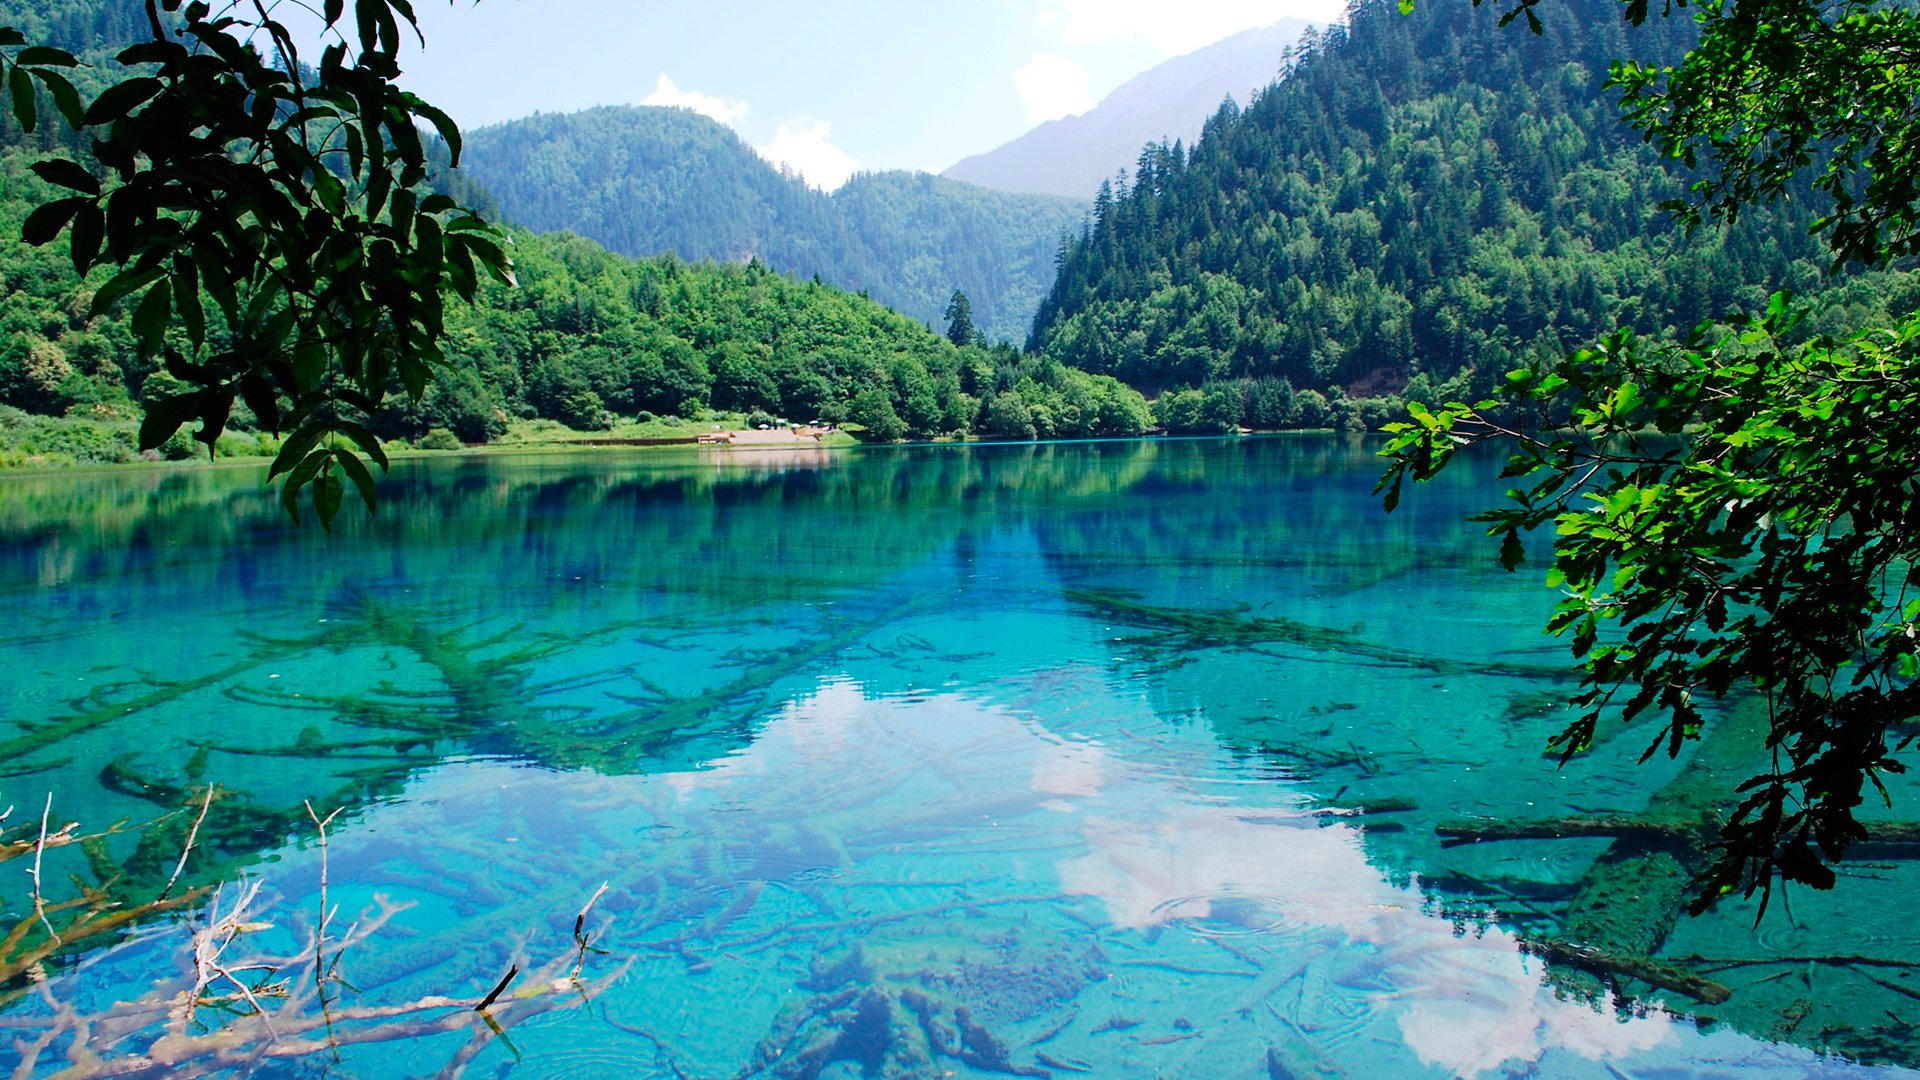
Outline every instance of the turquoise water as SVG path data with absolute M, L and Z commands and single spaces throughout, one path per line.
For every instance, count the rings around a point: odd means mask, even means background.
M 1920 931 L 1908 915 L 1916 879 L 1902 851 L 1868 852 L 1832 895 L 1793 892 L 1759 923 L 1743 903 L 1688 921 L 1639 873 L 1661 845 L 1600 837 L 1449 844 L 1435 829 L 1565 817 L 1661 817 L 1715 798 L 1688 759 L 1636 765 L 1645 736 L 1619 733 L 1564 770 L 1541 752 L 1572 686 L 1561 646 L 1538 631 L 1552 600 L 1534 573 L 1504 574 L 1467 514 L 1495 493 L 1491 468 L 1465 468 L 1381 516 L 1369 445 L 1330 437 L 741 453 L 554 456 L 408 462 L 396 468 L 378 519 L 348 514 L 332 536 L 290 526 L 250 469 L 0 480 L 0 593 L 15 629 L 0 646 L 0 839 L 34 847 L 42 809 L 101 840 L 44 849 L 43 899 L 56 906 L 100 885 L 124 909 L 161 896 L 211 784 L 217 788 L 175 889 L 224 886 L 75 942 L 0 989 L 0 1068 L 44 1076 L 147 1059 L 156 1075 L 259 1068 L 273 1075 L 1006 1076 L 1776 1076 L 1892 1074 L 1920 1061 Z M 1523 941 L 1595 944 L 1595 911 L 1650 930 L 1638 960 L 1680 966 L 1731 991 L 1721 1003 L 1532 956 Z M 23 854 L 0 867 L 0 963 L 44 938 Z M 1742 714 L 1717 718 L 1708 738 L 1737 764 Z M 471 1010 L 511 968 L 517 973 L 485 1014 Z M 312 939 L 330 909 L 317 983 Z

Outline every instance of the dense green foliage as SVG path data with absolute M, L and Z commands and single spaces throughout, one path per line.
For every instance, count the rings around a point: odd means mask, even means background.
M 754 257 L 774 269 L 856 290 L 934 326 L 956 287 L 974 299 L 976 324 L 993 340 L 1020 340 L 1053 275 L 1053 258 L 1061 232 L 1078 226 L 1087 208 L 1084 200 L 1004 193 L 924 174 L 893 172 L 857 175 L 829 196 L 777 170 L 723 125 L 690 110 L 653 107 L 605 107 L 568 114 L 541 114 L 469 133 L 465 168 L 494 195 L 505 218 L 539 232 L 572 231 L 635 258 L 672 252 L 685 259 L 742 262 Z
M 1009 407 L 1041 412 L 1045 422 L 995 435 L 1059 437 L 1139 433 L 1149 424 L 1143 400 L 1116 381 L 974 345 L 959 348 L 924 325 L 852 293 L 775 273 L 756 261 L 745 265 L 686 264 L 673 257 L 631 261 L 582 238 L 514 233 L 519 287 L 485 286 L 477 305 L 450 318 L 446 347 L 456 369 L 433 387 L 417 409 L 383 412 L 376 429 L 393 436 L 417 437 L 434 428 L 447 428 L 466 441 L 483 441 L 510 416 L 539 416 L 582 430 L 605 426 L 613 416 L 698 416 L 710 409 L 857 425 L 877 439 L 967 433 Z
M 874 439 L 964 433 L 993 417 L 995 433 L 1026 437 L 1140 433 L 1150 422 L 1143 400 L 1115 382 L 971 345 L 958 349 L 920 322 L 843 291 L 770 273 L 758 260 L 743 266 L 690 265 L 670 257 L 637 264 L 573 236 L 538 237 L 522 231 L 513 238 L 520 288 L 499 281 L 471 282 L 476 306 L 450 305 L 439 315 L 434 380 L 394 370 L 350 403 L 354 427 L 388 439 L 486 441 L 514 418 L 541 418 L 592 430 L 620 417 L 701 416 L 714 410 L 857 425 Z M 196 343 L 189 319 L 167 328 L 164 312 L 93 302 L 111 273 L 104 267 L 83 280 L 75 270 L 67 231 L 36 247 L 15 239 L 38 208 L 67 194 L 34 173 L 48 149 L 86 161 L 86 138 L 44 123 L 28 135 L 9 117 L 0 156 L 0 401 L 11 436 L 0 444 L 6 460 L 121 461 L 135 456 L 142 416 L 180 424 L 184 402 L 200 406 L 211 375 L 225 422 L 201 428 L 223 453 L 275 451 L 274 414 L 294 411 L 297 397 L 274 385 L 275 393 L 224 393 L 249 375 L 195 366 L 210 354 L 231 355 L 242 338 L 216 324 Z M 148 30 L 137 4 L 72 3 L 26 25 L 79 50 L 88 62 L 70 69 L 88 97 L 113 81 L 112 48 L 102 43 Z M 441 173 L 433 185 L 483 206 L 488 195 L 462 173 Z M 186 456 L 187 434 L 150 431 L 145 442 L 160 456 Z M 74 418 L 66 430 L 26 415 Z M 417 391 L 382 401 L 387 389 Z
M 1490 441 L 1510 448 L 1508 503 L 1483 514 L 1510 569 L 1524 560 L 1528 531 L 1553 525 L 1551 584 L 1565 595 L 1548 629 L 1568 636 L 1585 669 L 1576 719 L 1555 741 L 1567 756 L 1587 749 L 1600 725 L 1639 721 L 1654 729 L 1646 752 L 1676 754 L 1708 724 L 1707 702 L 1738 692 L 1766 703 L 1772 766 L 1728 794 L 1695 911 L 1736 890 L 1769 894 L 1776 880 L 1832 887 L 1835 862 L 1873 830 L 1857 816 L 1871 794 L 1890 799 L 1880 775 L 1902 772 L 1920 710 L 1915 629 L 1919 619 L 1914 422 L 1920 405 L 1920 300 L 1909 287 L 1884 293 L 1878 311 L 1838 311 L 1857 281 L 1824 296 L 1816 311 L 1868 326 L 1847 336 L 1797 331 L 1803 310 L 1783 293 L 1718 337 L 1704 328 L 1677 344 L 1620 330 L 1551 364 L 1512 370 L 1502 399 L 1414 409 L 1389 447 L 1388 508 L 1397 501 L 1404 478 L 1429 479 L 1463 446 Z M 1848 259 L 1883 268 L 1914 252 L 1920 211 L 1920 146 L 1914 139 L 1920 12 L 1856 1 L 1742 0 L 1698 12 L 1699 45 L 1669 66 L 1615 65 L 1630 120 L 1669 161 L 1712 164 L 1680 202 L 1682 220 L 1749 223 L 1778 208 L 1775 199 L 1813 194 L 1836 266 Z M 1629 22 L 1647 18 L 1646 0 L 1626 0 Z M 1542 24 L 1530 0 L 1509 13 Z
M 1829 257 L 1813 236 L 1804 182 L 1792 203 L 1747 207 L 1736 227 L 1684 237 L 1670 227 L 1662 202 L 1685 195 L 1690 174 L 1649 149 L 1618 116 L 1618 94 L 1603 89 L 1615 56 L 1675 59 L 1695 40 L 1689 19 L 1660 20 L 1631 31 L 1605 0 L 1543 5 L 1543 35 L 1499 32 L 1497 13 L 1455 3 L 1423 4 L 1409 17 L 1385 3 L 1368 3 L 1294 56 L 1291 76 L 1258 96 L 1245 111 L 1223 107 L 1193 147 L 1155 145 L 1143 151 L 1131 183 L 1101 192 L 1091 227 L 1064 252 L 1059 278 L 1037 318 L 1030 345 L 1062 363 L 1117 376 L 1147 390 L 1269 379 L 1326 396 L 1335 422 L 1376 428 L 1403 397 L 1427 403 L 1488 391 L 1505 371 L 1522 363 L 1544 362 L 1623 323 L 1652 333 L 1683 330 L 1736 306 L 1759 307 L 1772 288 L 1818 288 Z M 1883 311 L 1868 289 L 1856 297 Z M 1890 280 L 1877 290 L 1911 289 Z
M 630 261 L 579 237 L 512 233 L 518 288 L 490 281 L 477 290 L 477 305 L 449 308 L 441 347 L 450 365 L 416 403 L 388 403 L 368 416 L 367 426 L 383 438 L 421 439 L 438 427 L 466 442 L 487 442 L 512 418 L 545 418 L 579 429 L 602 428 L 619 416 L 697 416 L 716 410 L 862 425 L 883 438 L 963 433 L 1019 407 L 1042 422 L 995 426 L 994 434 L 1026 437 L 1140 433 L 1150 422 L 1143 400 L 1116 382 L 975 345 L 959 348 L 920 323 L 854 294 L 773 273 L 756 262 L 745 266 L 683 263 L 674 258 Z M 0 402 L 29 413 L 90 419 L 108 425 L 78 452 L 55 451 L 82 460 L 128 460 L 141 405 L 180 391 L 180 382 L 139 349 L 126 311 L 92 316 L 60 241 L 38 249 L 11 238 L 47 189 L 23 169 L 30 155 L 17 146 L 0 153 L 0 371 Z M 254 433 L 259 421 L 241 401 L 230 422 L 235 431 Z M 45 454 L 23 443 L 15 458 Z M 247 447 L 226 439 L 221 453 Z

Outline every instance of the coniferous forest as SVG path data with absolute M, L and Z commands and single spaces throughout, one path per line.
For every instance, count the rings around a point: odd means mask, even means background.
M 1292 73 L 1241 110 L 1228 103 L 1209 121 L 1195 146 L 1148 145 L 1131 177 L 1099 190 L 1091 223 L 1061 255 L 1059 276 L 1036 318 L 1029 348 L 1063 364 L 1116 376 L 1159 397 L 1162 421 L 1191 431 L 1326 425 L 1374 428 L 1400 414 L 1402 398 L 1428 403 L 1484 395 L 1513 367 L 1548 361 L 1619 326 L 1672 334 L 1736 309 L 1759 310 L 1772 290 L 1829 291 L 1822 330 L 1911 306 L 1916 283 L 1901 272 L 1827 282 L 1827 248 L 1808 230 L 1815 216 L 1804 184 L 1789 201 L 1745 208 L 1734 226 L 1683 235 L 1660 205 L 1683 195 L 1693 176 L 1656 156 L 1618 116 L 1618 94 L 1603 88 L 1612 60 L 1672 61 L 1691 44 L 1692 23 L 1672 18 L 1629 29 L 1605 0 L 1573 0 L 1542 9 L 1544 34 L 1499 31 L 1494 8 L 1424 3 L 1406 17 L 1391 2 L 1358 4 L 1349 24 L 1308 40 L 1292 59 Z

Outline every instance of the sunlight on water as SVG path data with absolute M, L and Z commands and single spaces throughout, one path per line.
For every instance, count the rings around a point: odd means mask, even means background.
M 39 1076 L 149 1055 L 158 1068 L 334 1067 L 356 1076 L 466 1075 L 849 1076 L 1780 1076 L 1886 1074 L 1920 1059 L 1903 1034 L 1920 942 L 1900 914 L 1915 882 L 1898 853 L 1857 869 L 1831 898 L 1796 894 L 1757 928 L 1741 904 L 1659 934 L 1651 961 L 1689 965 L 1733 988 L 1712 1006 L 1619 972 L 1614 995 L 1589 971 L 1544 962 L 1526 942 L 1559 940 L 1597 907 L 1632 913 L 1641 896 L 1608 892 L 1643 851 L 1603 838 L 1447 845 L 1439 825 L 1648 812 L 1692 798 L 1686 762 L 1636 766 L 1641 736 L 1613 737 L 1566 771 L 1540 753 L 1571 680 L 1538 625 L 1550 601 L 1527 576 L 1502 575 L 1464 514 L 1486 490 L 1455 479 L 1389 519 L 1377 515 L 1366 448 L 1339 440 L 1273 440 L 855 451 L 818 460 L 637 456 L 431 462 L 402 468 L 382 516 L 327 537 L 288 528 L 247 476 L 134 474 L 0 483 L 0 586 L 19 628 L 0 648 L 0 806 L 16 804 L 3 839 L 32 843 L 49 792 L 55 821 L 124 832 L 46 851 L 50 901 L 72 900 L 71 874 L 136 904 L 161 894 L 210 783 L 219 785 L 183 881 L 259 884 L 222 963 L 271 955 L 278 971 L 210 976 L 191 1015 L 192 934 L 247 896 L 239 885 L 81 943 L 0 988 L 0 1067 Z M 5 873 L 0 924 L 40 932 L 24 874 Z M 246 985 L 277 1023 L 214 1053 L 209 1032 L 247 1030 Z M 325 1005 L 315 996 L 312 946 L 323 903 L 334 915 L 321 952 Z M 516 972 L 486 1017 L 471 1010 L 511 967 Z M 323 853 L 303 799 L 334 818 Z

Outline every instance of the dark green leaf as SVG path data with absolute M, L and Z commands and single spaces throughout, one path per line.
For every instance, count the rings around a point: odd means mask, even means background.
M 7 74 L 14 116 L 24 132 L 32 133 L 37 124 L 37 113 L 35 88 L 26 68 L 15 65 Z
M 363 462 L 350 451 L 342 449 L 336 452 L 336 459 L 343 470 L 358 490 L 370 513 L 377 513 L 378 494 L 375 480 Z
M 131 46 L 123 50 L 115 57 L 116 61 L 124 66 L 132 67 L 144 64 L 162 64 L 174 59 L 188 55 L 186 48 L 176 42 L 158 41 L 146 41 Z
M 145 286 L 163 276 L 165 270 L 160 267 L 135 267 L 121 272 L 104 284 L 94 295 L 90 305 L 89 318 L 96 318 L 105 313 L 121 298 Z
M 377 438 L 364 427 L 356 423 L 345 421 L 335 423 L 335 429 L 356 444 L 385 471 L 391 469 L 388 457 Z
M 210 460 L 218 439 L 223 432 L 230 415 L 235 392 L 230 388 L 210 390 L 200 395 L 201 408 L 199 414 L 203 426 L 193 435 L 194 439 L 203 443 L 208 448 Z
M 405 99 L 414 113 L 429 120 L 448 147 L 450 157 L 449 168 L 458 168 L 463 146 L 460 129 L 446 113 L 411 94 L 406 94 Z
M 324 449 L 315 449 L 298 463 L 292 470 L 283 486 L 282 503 L 297 525 L 299 521 L 297 498 L 300 489 L 314 480 L 331 460 L 332 451 Z
M 175 305 L 189 340 L 197 350 L 206 343 L 206 320 L 199 289 L 197 269 L 191 261 L 183 261 L 174 277 L 173 297 Z
M 98 195 L 101 189 L 98 179 L 76 162 L 65 158 L 48 158 L 33 163 L 30 168 L 36 175 L 51 183 L 90 195 Z
M 288 436 L 271 465 L 266 479 L 270 482 L 280 474 L 296 467 L 331 429 L 325 422 L 310 421 Z
M 148 405 L 138 433 L 138 448 L 143 451 L 157 449 L 169 440 L 186 421 L 200 415 L 200 393 L 194 392 L 160 400 Z
M 270 433 L 277 433 L 280 425 L 278 399 L 267 379 L 258 373 L 248 373 L 240 380 L 240 391 L 243 399 L 256 418 L 262 429 Z
M 72 219 L 69 240 L 71 258 L 76 273 L 84 277 L 99 254 L 104 226 L 104 216 L 95 203 L 80 207 Z
M 74 56 L 60 49 L 44 46 L 34 46 L 23 49 L 15 58 L 17 64 L 29 66 L 47 66 L 70 67 L 77 66 L 78 62 Z
M 31 245 L 42 246 L 52 241 L 82 207 L 91 205 L 92 199 L 85 197 L 68 197 L 41 205 L 28 215 L 22 227 L 22 239 Z
M 344 501 L 344 487 L 333 471 L 329 470 L 312 480 L 312 497 L 316 511 L 324 528 L 329 530 Z
M 159 93 L 164 87 L 159 79 L 148 77 L 136 77 L 114 85 L 102 92 L 88 109 L 85 115 L 85 122 L 90 126 L 98 126 L 118 120 Z
M 1500 552 L 1500 561 L 1503 567 L 1510 571 L 1516 570 L 1522 563 L 1525 557 L 1524 546 L 1520 539 L 1518 528 L 1510 528 L 1506 531 Z
M 77 91 L 68 80 L 56 72 L 44 69 L 34 69 L 31 74 L 46 87 L 58 110 L 71 126 L 77 129 L 84 125 L 84 109 Z
M 131 324 L 134 334 L 139 341 L 143 352 L 150 354 L 158 351 L 162 344 L 173 310 L 170 283 L 163 277 L 150 288 L 136 309 Z

